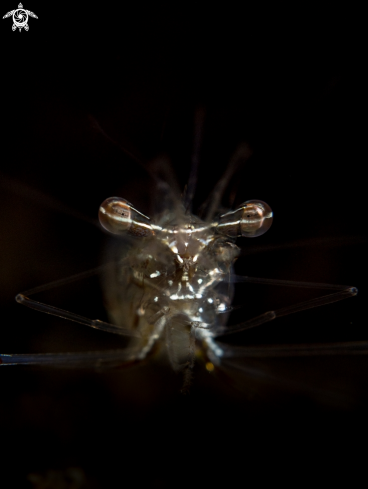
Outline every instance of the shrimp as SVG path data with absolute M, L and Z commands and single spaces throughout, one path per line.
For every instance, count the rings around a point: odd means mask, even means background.
M 31 295 L 46 288 L 42 287 L 17 295 L 17 302 L 39 311 L 81 323 L 87 326 L 129 338 L 128 346 L 122 350 L 95 351 L 79 353 L 17 354 L 0 354 L 0 365 L 32 364 L 79 367 L 100 366 L 129 366 L 144 360 L 153 353 L 160 355 L 166 352 L 173 370 L 184 373 L 184 392 L 190 384 L 196 358 L 203 360 L 208 371 L 228 365 L 236 358 L 259 358 L 357 353 L 368 353 L 366 342 L 357 342 L 297 345 L 234 346 L 226 344 L 226 337 L 260 326 L 280 317 L 339 301 L 357 294 L 357 288 L 335 285 L 255 278 L 235 275 L 234 264 L 241 252 L 235 240 L 240 237 L 252 238 L 263 235 L 272 225 L 273 213 L 269 205 L 260 200 L 249 200 L 233 209 L 222 209 L 221 204 L 222 195 L 235 169 L 247 158 L 249 150 L 244 143 L 238 149 L 222 177 L 196 216 L 191 209 L 196 182 L 196 156 L 194 162 L 188 185 L 181 197 L 174 185 L 156 175 L 156 213 L 151 217 L 146 216 L 125 199 L 120 197 L 107 198 L 99 208 L 99 220 L 104 230 L 113 235 L 123 238 L 110 249 L 108 255 L 114 259 L 103 270 L 104 299 L 110 322 L 94 320 L 33 300 Z M 264 313 L 235 325 L 228 325 L 236 283 L 244 283 L 333 290 L 330 294 Z M 165 174 L 167 169 L 164 161 L 158 164 L 160 174 Z

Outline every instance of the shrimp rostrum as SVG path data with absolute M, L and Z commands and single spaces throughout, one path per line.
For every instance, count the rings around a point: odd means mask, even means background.
M 338 301 L 357 294 L 356 288 L 334 285 L 286 281 L 238 276 L 234 274 L 233 266 L 241 251 L 235 243 L 237 237 L 258 237 L 271 227 L 273 216 L 271 208 L 263 201 L 249 200 L 232 210 L 218 213 L 221 190 L 218 186 L 202 208 L 202 218 L 193 215 L 190 210 L 193 188 L 189 185 L 183 198 L 179 198 L 172 186 L 159 181 L 157 202 L 163 210 L 151 218 L 147 217 L 126 200 L 118 197 L 107 198 L 101 205 L 99 211 L 100 222 L 105 230 L 122 238 L 116 241 L 110 254 L 115 260 L 105 267 L 104 280 L 105 305 L 111 322 L 92 320 L 34 300 L 29 297 L 36 290 L 17 295 L 17 301 L 34 309 L 81 323 L 87 326 L 129 337 L 129 343 L 125 349 L 76 353 L 23 354 L 1 354 L 0 361 L 1 365 L 34 364 L 64 366 L 115 366 L 128 365 L 145 360 L 151 353 L 166 352 L 174 371 L 183 371 L 186 384 L 189 380 L 196 358 L 202 358 L 210 370 L 236 357 L 246 358 L 363 353 L 368 353 L 367 342 L 356 342 L 300 345 L 229 346 L 223 338 L 228 335 L 260 326 L 279 317 Z M 238 282 L 330 289 L 332 293 L 276 310 L 266 312 L 257 317 L 235 325 L 227 325 L 232 303 L 234 284 Z

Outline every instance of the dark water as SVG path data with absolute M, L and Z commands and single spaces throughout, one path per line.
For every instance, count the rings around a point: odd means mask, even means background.
M 366 340 L 366 272 L 365 185 L 359 112 L 363 93 L 358 51 L 351 48 L 338 24 L 315 17 L 307 28 L 283 24 L 281 12 L 274 22 L 253 25 L 253 13 L 241 21 L 235 11 L 218 12 L 215 22 L 210 23 L 207 11 L 175 14 L 157 6 L 143 18 L 126 5 L 120 12 L 105 8 L 102 13 L 51 10 L 37 12 L 39 19 L 30 21 L 30 32 L 11 32 L 11 19 L 2 30 L 3 76 L 1 186 L 1 353 L 71 351 L 115 346 L 115 338 L 20 307 L 13 298 L 20 291 L 98 266 L 106 237 L 87 220 L 95 220 L 100 202 L 119 193 L 149 214 L 153 188 L 145 170 L 96 129 L 96 120 L 116 142 L 144 162 L 166 151 L 183 188 L 189 173 L 195 107 L 204 106 L 206 114 L 196 206 L 205 198 L 226 167 L 239 142 L 248 141 L 254 153 L 230 184 L 238 202 L 258 198 L 270 203 L 276 216 L 268 235 L 241 243 L 245 251 L 236 272 L 254 276 L 358 286 L 360 295 L 341 303 L 290 317 L 233 340 L 244 344 Z M 181 379 L 164 366 L 150 363 L 129 371 L 92 372 L 28 368 L 2 368 L 0 374 L 1 390 L 2 476 L 13 482 L 9 487 L 24 487 L 27 474 L 78 467 L 85 473 L 90 487 L 167 486 L 222 482 L 230 486 L 258 477 L 275 462 L 278 472 L 270 472 L 269 477 L 288 476 L 291 467 L 300 464 L 302 474 L 328 465 L 324 452 L 343 458 L 365 432 L 364 414 L 367 407 L 367 358 L 351 357 L 276 360 L 246 364 L 247 376 L 231 373 L 208 374 L 198 365 L 191 393 L 186 398 L 179 394 Z M 250 304 L 236 313 L 235 322 L 272 308 L 310 298 L 305 291 L 241 288 L 234 299 Z M 104 314 L 96 293 L 86 287 L 50 292 L 52 300 L 90 314 Z M 86 217 L 85 222 L 71 215 L 74 211 Z

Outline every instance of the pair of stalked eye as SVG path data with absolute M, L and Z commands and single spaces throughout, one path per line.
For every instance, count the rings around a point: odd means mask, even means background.
M 99 211 L 99 219 L 102 226 L 108 231 L 114 234 L 125 234 L 127 233 L 139 237 L 153 236 L 154 232 L 150 223 L 150 219 L 146 216 L 138 211 L 126 200 L 118 197 L 112 197 L 105 200 L 101 205 Z
M 273 214 L 269 205 L 262 201 L 250 200 L 243 204 L 237 209 L 220 216 L 217 228 L 219 232 L 228 236 L 237 237 L 256 237 L 265 233 L 271 226 L 273 219 Z
M 214 225 L 221 234 L 232 237 L 256 237 L 265 233 L 270 227 L 272 223 L 273 215 L 271 208 L 265 202 L 261 201 L 250 200 L 241 205 L 239 208 L 222 215 Z M 108 231 L 114 234 L 128 234 L 139 237 L 146 237 L 154 235 L 154 230 L 149 218 L 135 209 L 129 202 L 124 199 L 116 197 L 112 197 L 105 200 L 101 205 L 99 211 L 99 217 L 101 225 Z

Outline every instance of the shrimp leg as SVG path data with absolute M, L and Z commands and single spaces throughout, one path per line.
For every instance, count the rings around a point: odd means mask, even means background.
M 16 301 L 21 304 L 41 312 L 66 319 L 100 330 L 125 336 L 134 337 L 140 337 L 139 333 L 127 328 L 101 321 L 97 319 L 93 320 L 59 308 L 40 302 L 34 300 L 28 297 L 30 295 L 47 290 L 51 289 L 57 286 L 64 285 L 76 280 L 94 275 L 110 264 L 93 269 L 71 277 L 53 282 L 27 291 L 16 296 Z
M 337 291 L 331 294 L 326 295 L 311 300 L 305 301 L 289 306 L 273 311 L 269 311 L 261 315 L 231 327 L 222 327 L 213 332 L 215 337 L 228 335 L 239 332 L 259 326 L 276 318 L 336 302 L 356 295 L 358 292 L 357 288 L 353 287 L 336 285 L 289 281 L 248 277 L 239 277 L 235 276 L 231 280 L 235 282 L 241 282 L 298 287 L 309 288 L 313 288 L 332 289 Z
M 57 353 L 35 354 L 0 354 L 0 365 L 36 365 L 60 367 L 89 368 L 93 367 L 97 368 L 104 367 L 129 367 L 142 361 L 153 352 L 155 344 L 165 325 L 166 318 L 163 314 L 156 322 L 154 326 L 154 330 L 148 342 L 143 338 L 138 339 L 137 344 L 133 347 L 123 349 L 100 351 L 78 352 Z
M 250 358 L 265 358 L 288 357 L 314 356 L 339 355 L 364 355 L 368 354 L 368 341 L 362 341 L 350 342 L 306 344 L 272 345 L 265 345 L 245 347 L 240 347 L 229 345 L 216 341 L 216 345 L 221 349 L 221 358 L 235 358 L 239 357 Z
M 0 354 L 0 366 L 7 365 L 40 365 L 45 366 L 81 368 L 102 367 L 129 366 L 136 362 L 142 360 L 139 354 L 141 350 L 136 348 L 132 349 L 128 349 L 87 352 L 32 354 Z

